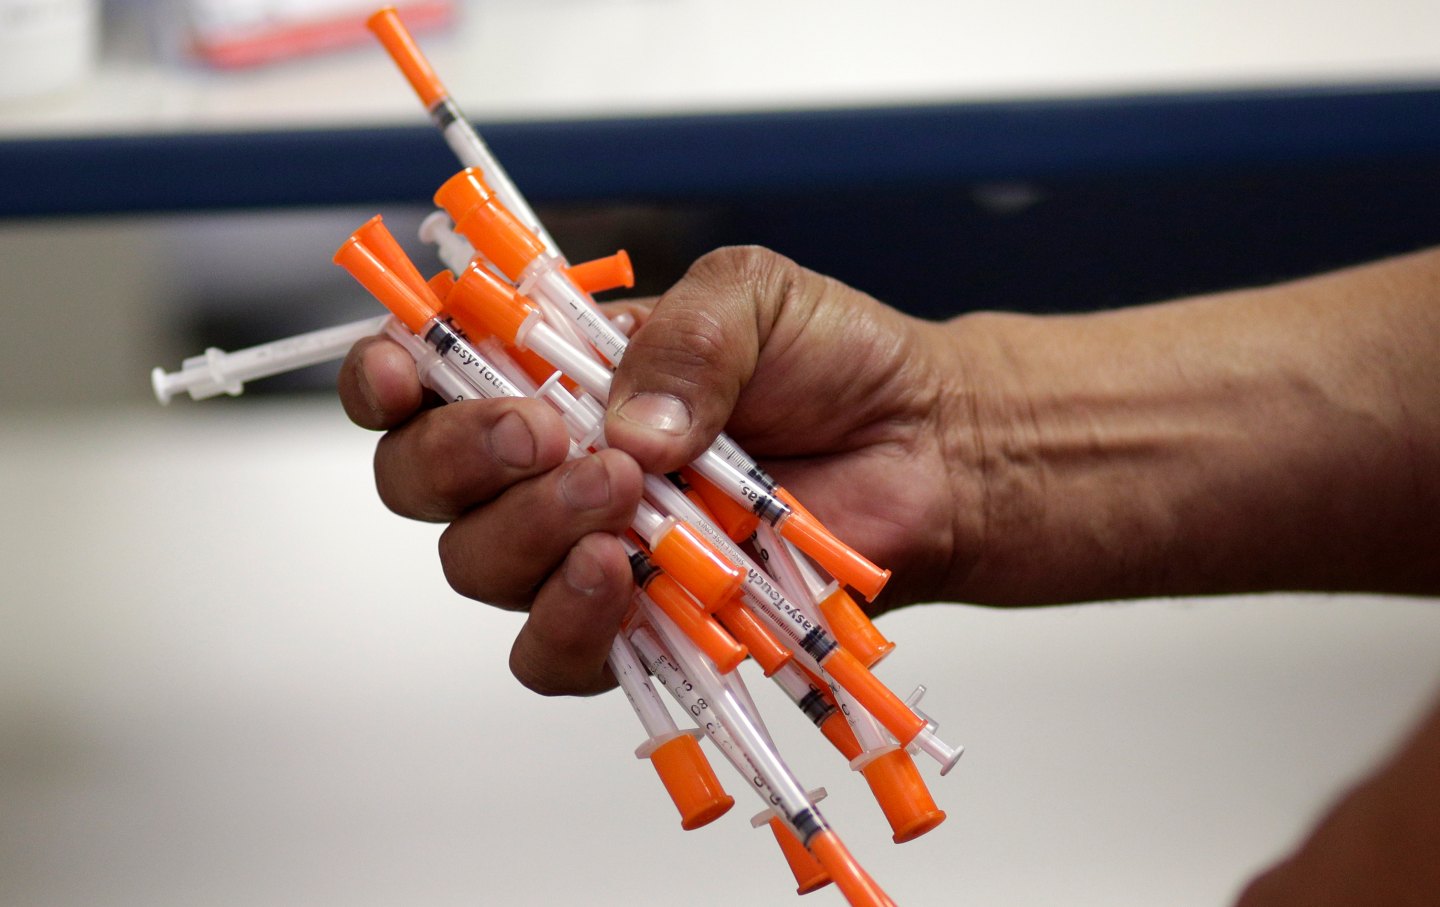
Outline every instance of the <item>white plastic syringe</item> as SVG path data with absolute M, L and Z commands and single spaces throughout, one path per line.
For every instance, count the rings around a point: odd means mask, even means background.
M 624 634 L 616 634 L 606 663 L 649 737 L 635 751 L 636 758 L 650 760 L 681 816 L 683 829 L 692 830 L 712 822 L 730 809 L 735 802 L 724 790 L 695 738 L 704 732 L 697 728 L 680 730 L 658 697 Z
M 558 254 L 558 249 L 526 201 L 481 137 L 465 117 L 403 23 L 394 7 L 384 7 L 367 19 L 367 26 L 377 37 L 407 80 L 455 155 L 465 166 L 479 168 L 510 210 L 525 220 L 544 241 L 547 248 Z
M 157 366 L 151 373 L 152 387 L 158 402 L 167 405 L 176 394 L 188 392 L 192 399 L 201 400 L 224 394 L 236 396 L 242 393 L 246 382 L 280 374 L 342 357 L 356 341 L 377 333 L 387 318 L 383 315 L 310 332 L 232 352 L 212 347 L 200 355 L 185 359 L 179 372 L 168 372 Z
M 894 903 L 853 858 L 778 753 L 769 745 L 766 734 L 759 728 L 718 673 L 688 645 L 683 635 L 658 609 L 648 609 L 644 616 L 679 667 L 704 697 L 706 706 L 735 740 L 771 793 L 771 803 L 786 825 L 826 869 L 849 903 L 855 907 L 877 907 Z
M 635 649 L 653 675 L 685 712 L 693 716 L 706 734 L 766 806 L 765 810 L 751 821 L 752 826 L 769 825 L 797 881 L 799 895 L 819 889 L 832 881 L 830 874 L 804 846 L 783 818 L 783 813 L 776 807 L 780 802 L 739 744 L 719 720 L 712 718 L 713 709 L 694 683 L 689 680 L 651 627 L 643 622 L 643 614 L 636 612 L 626 630 Z M 823 787 L 806 792 L 809 802 L 816 805 L 827 796 Z

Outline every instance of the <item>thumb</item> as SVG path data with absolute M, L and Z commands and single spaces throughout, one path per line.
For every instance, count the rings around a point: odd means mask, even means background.
M 681 280 L 662 296 L 632 340 L 613 379 L 605 427 L 608 444 L 632 455 L 646 472 L 663 473 L 680 468 L 706 449 L 729 419 L 743 388 L 752 376 L 765 339 L 798 267 L 780 255 L 755 246 L 718 249 L 697 260 Z

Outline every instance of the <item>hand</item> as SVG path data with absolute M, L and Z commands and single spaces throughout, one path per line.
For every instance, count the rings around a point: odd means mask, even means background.
M 648 312 L 638 309 L 641 325 L 615 379 L 606 429 L 611 449 L 576 463 L 565 463 L 566 436 L 560 419 L 541 402 L 525 400 L 476 401 L 426 408 L 411 361 L 397 345 L 379 338 L 356 344 L 341 370 L 340 395 L 349 416 L 360 426 L 387 431 L 376 452 L 377 488 L 389 508 L 408 517 L 449 523 L 440 543 L 445 576 L 459 593 L 500 607 L 530 610 L 512 651 L 511 669 L 524 684 L 542 693 L 590 693 L 610 686 L 603 659 L 631 596 L 628 565 L 615 535 L 625 529 L 639 499 L 642 471 L 671 471 L 698 455 L 726 423 L 736 439 L 845 541 L 896 573 L 882 607 L 934 596 L 955 565 L 958 540 L 974 538 L 979 510 L 973 486 L 957 482 L 949 464 L 965 430 L 954 424 L 956 357 L 950 335 L 762 249 L 727 249 L 706 256 Z

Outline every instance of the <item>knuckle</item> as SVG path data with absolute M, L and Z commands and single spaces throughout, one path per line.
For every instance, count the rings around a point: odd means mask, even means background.
M 665 313 L 664 332 L 650 331 L 646 352 L 649 361 L 671 375 L 699 377 L 725 360 L 727 351 L 722 327 L 713 314 L 697 308 L 679 307 Z
M 708 282 L 733 283 L 737 282 L 743 286 L 764 287 L 776 274 L 797 266 L 787 258 L 765 247 L 756 245 L 738 245 L 719 248 L 705 254 L 692 265 L 689 274 L 694 277 Z

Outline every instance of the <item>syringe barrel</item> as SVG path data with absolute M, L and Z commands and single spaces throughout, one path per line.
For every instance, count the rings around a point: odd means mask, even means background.
M 547 300 L 564 314 L 590 344 L 612 365 L 618 365 L 629 341 L 600 311 L 589 297 L 566 274 L 560 259 L 553 257 L 541 257 L 532 262 L 521 276 L 519 286 L 522 294 L 529 290 L 533 295 Z
M 442 359 L 459 371 L 484 398 L 518 397 L 523 395 L 496 367 L 487 360 L 462 336 L 453 328 L 437 318 L 433 318 L 424 326 L 422 340 L 435 349 Z
M 392 318 L 386 324 L 385 333 L 403 347 L 411 356 L 416 366 L 417 374 L 423 386 L 432 390 L 447 402 L 481 398 L 479 391 L 453 367 L 444 361 L 435 349 Z
M 653 739 L 675 734 L 678 729 L 673 719 L 660 700 L 639 662 L 634 650 L 623 634 L 617 634 L 611 645 L 607 663 L 649 738 Z
M 756 791 L 768 806 L 774 806 L 777 801 L 743 749 L 722 723 L 711 718 L 711 705 L 672 657 L 657 635 L 647 626 L 638 626 L 629 631 L 631 643 L 647 668 L 687 714 L 691 715 L 705 733 L 742 776 L 747 779 L 747 786 Z
M 588 393 L 600 401 L 607 401 L 613 376 L 610 370 L 584 351 L 567 342 L 545 321 L 535 321 L 528 325 L 526 333 L 517 337 L 517 344 L 533 350 L 573 380 Z
M 769 745 L 766 734 L 757 726 L 758 716 L 751 716 L 741 707 L 716 670 L 697 654 L 675 625 L 659 611 L 651 608 L 645 616 L 659 633 L 682 669 L 710 703 L 722 723 L 746 752 L 778 801 L 777 806 L 787 824 L 807 847 L 813 837 L 826 828 L 824 820 L 779 754 Z

